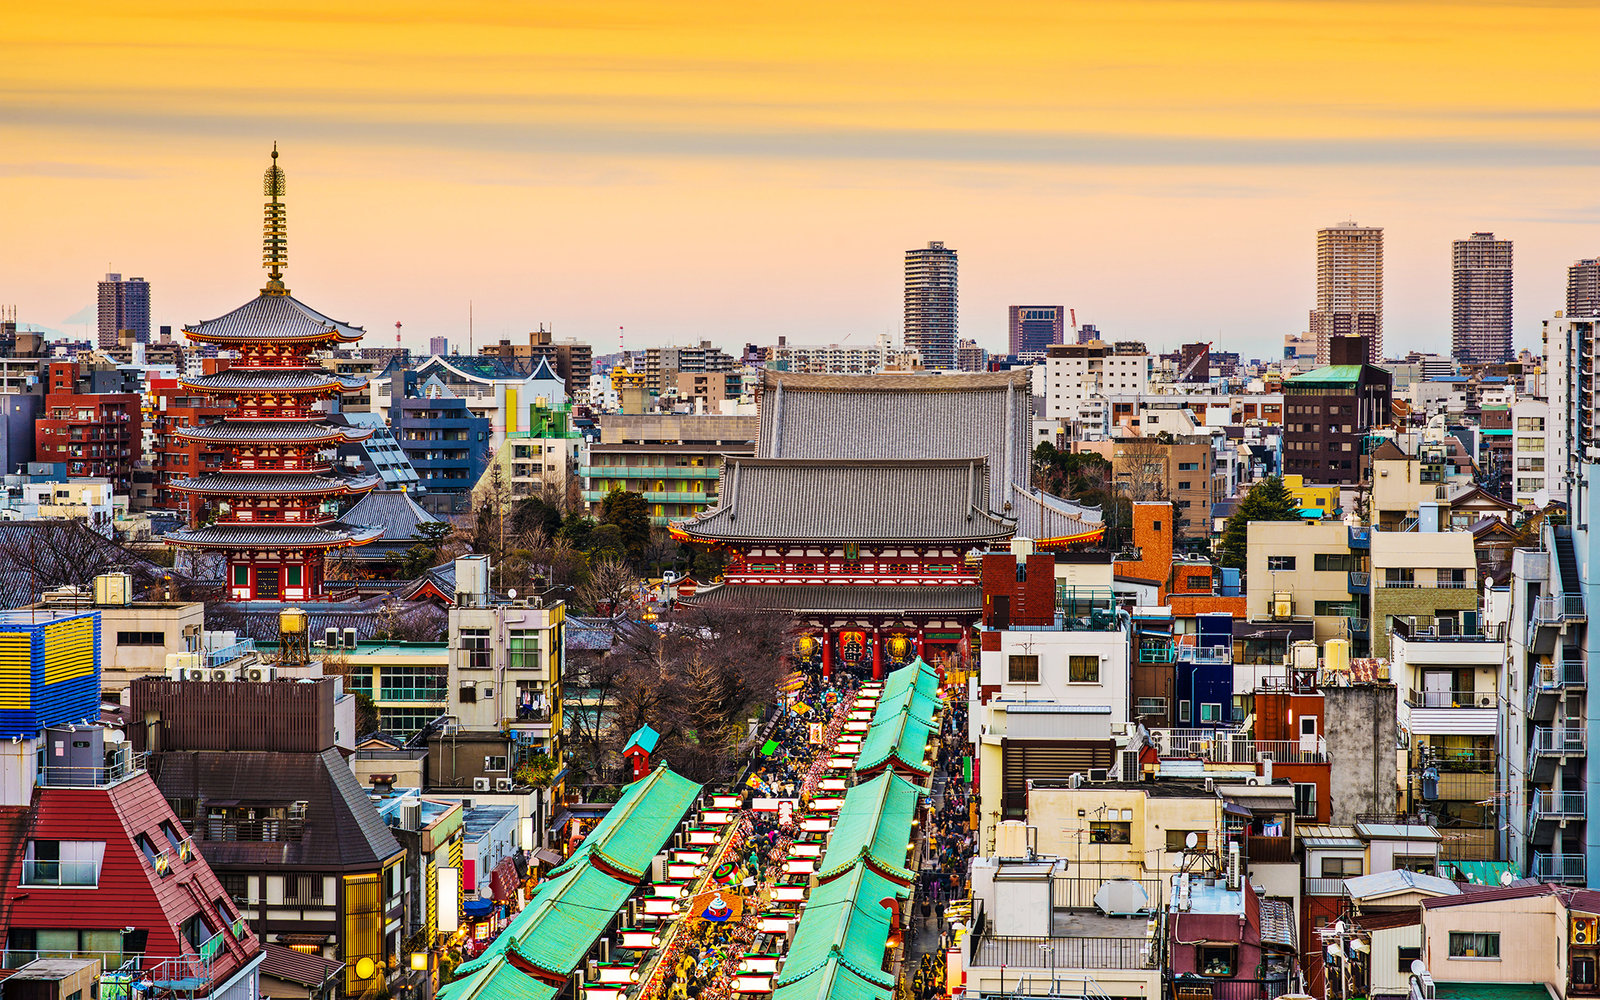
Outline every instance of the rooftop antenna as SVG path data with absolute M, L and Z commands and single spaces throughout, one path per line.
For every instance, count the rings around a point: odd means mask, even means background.
M 271 199 L 264 206 L 263 265 L 269 271 L 269 281 L 262 291 L 268 295 L 284 295 L 288 292 L 281 279 L 283 269 L 287 266 L 287 238 L 286 207 L 279 199 L 285 195 L 285 174 L 277 164 L 279 154 L 275 142 L 271 153 L 272 163 L 264 174 L 264 194 Z
M 473 352 L 473 305 L 471 300 L 469 300 L 469 357 Z

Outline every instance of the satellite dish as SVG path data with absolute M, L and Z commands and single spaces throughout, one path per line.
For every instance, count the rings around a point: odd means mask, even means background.
M 1195 850 L 1198 844 L 1198 837 L 1196 833 L 1192 831 L 1186 835 L 1185 842 L 1185 846 L 1187 850 L 1191 851 Z
M 1550 500 L 1549 491 L 1546 489 L 1538 489 L 1534 495 L 1534 503 L 1536 508 L 1541 509 L 1549 505 Z
M 1499 879 L 1501 886 L 1508 886 L 1516 879 L 1510 871 L 1506 871 L 1501 874 Z
M 1414 959 L 1410 964 L 1410 971 L 1412 975 L 1420 976 L 1424 975 L 1427 971 L 1426 965 L 1419 959 Z
M 1335 931 L 1341 936 L 1345 934 L 1347 930 L 1345 923 L 1341 920 L 1338 920 L 1335 925 Z
M 120 729 L 113 729 L 106 733 L 106 740 L 112 743 L 120 743 L 125 741 L 126 737 L 124 731 Z

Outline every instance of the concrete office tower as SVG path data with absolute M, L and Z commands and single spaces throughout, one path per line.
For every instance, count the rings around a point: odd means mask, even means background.
M 1506 362 L 1512 358 L 1512 241 L 1496 240 L 1492 232 L 1477 232 L 1466 240 L 1454 240 L 1452 255 L 1453 290 L 1452 335 L 1453 355 L 1458 362 L 1478 364 Z
M 1064 320 L 1067 310 L 1062 306 L 1013 306 L 1008 307 L 1009 353 L 1018 358 L 1041 358 L 1049 346 L 1064 343 Z
M 1379 227 L 1362 227 L 1351 220 L 1317 232 L 1317 274 L 1316 305 L 1310 314 L 1310 331 L 1317 344 L 1318 364 L 1328 364 L 1330 340 L 1338 336 L 1362 336 L 1368 338 L 1369 361 L 1375 362 L 1382 358 L 1383 272 L 1383 229 Z
M 1577 261 L 1569 268 L 1565 316 L 1586 318 L 1600 316 L 1600 258 L 1590 258 Z
M 150 338 L 150 300 L 148 283 L 142 277 L 133 277 L 124 282 L 120 274 L 108 273 L 103 281 L 98 283 L 98 346 L 102 348 L 115 348 L 118 343 L 118 332 L 125 329 L 134 331 L 134 340 L 139 343 L 148 343 Z
M 923 249 L 908 250 L 905 254 L 904 323 L 904 347 L 918 353 L 925 368 L 950 370 L 956 367 L 956 348 L 958 336 L 958 252 L 946 248 L 943 242 L 932 241 Z

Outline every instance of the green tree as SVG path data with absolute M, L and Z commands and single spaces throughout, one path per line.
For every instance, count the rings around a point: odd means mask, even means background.
M 641 559 L 650 540 L 651 526 L 649 509 L 642 493 L 613 488 L 601 501 L 601 523 L 615 525 L 621 533 L 623 545 L 629 557 L 637 561 Z
M 566 518 L 559 531 L 559 536 L 566 539 L 575 550 L 586 551 L 591 547 L 590 537 L 596 526 L 596 522 L 590 516 L 574 515 Z
M 1255 521 L 1299 521 L 1298 506 L 1280 478 L 1273 477 L 1254 484 L 1228 520 L 1220 546 L 1220 566 L 1242 569 L 1246 567 L 1249 523 Z
M 548 537 L 553 538 L 560 532 L 563 522 L 563 516 L 560 508 L 541 497 L 535 496 L 518 501 L 513 508 L 512 527 L 517 532 L 540 530 Z
M 596 526 L 588 536 L 588 547 L 586 552 L 592 565 L 597 562 L 609 559 L 624 559 L 627 555 L 626 548 L 621 531 L 616 525 L 608 523 Z

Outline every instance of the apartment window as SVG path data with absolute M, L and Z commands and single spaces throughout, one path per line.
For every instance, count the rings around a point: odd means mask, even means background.
M 1193 830 L 1167 829 L 1166 834 L 1166 850 L 1171 853 L 1178 853 L 1187 850 L 1187 837 L 1193 834 L 1196 838 L 1195 850 L 1200 851 L 1205 850 L 1207 846 L 1208 830 Z
M 1519 452 L 1543 452 L 1545 443 L 1544 439 L 1531 437 L 1518 437 L 1516 444 L 1516 450 Z
M 1415 575 L 1413 570 L 1409 568 L 1402 569 L 1390 568 L 1385 570 L 1384 586 L 1392 588 L 1409 588 L 1415 586 Z
M 1136 702 L 1136 716 L 1165 716 L 1167 711 L 1167 699 L 1163 697 L 1139 697 Z
M 460 648 L 467 652 L 466 667 L 486 669 L 491 666 L 490 637 L 490 630 L 486 628 L 462 628 L 460 632 Z
M 1199 471 L 1200 467 L 1200 464 L 1196 462 L 1180 462 L 1178 466 L 1178 471 Z
M 1453 589 L 1464 589 L 1466 585 L 1466 569 L 1438 569 L 1436 580 L 1438 588 Z
M 1094 844 L 1131 844 L 1131 822 L 1090 822 L 1090 842 Z
M 219 872 L 218 875 L 226 895 L 237 904 L 244 904 L 248 902 L 248 876 L 234 873 L 223 873 Z
M 1293 571 L 1296 567 L 1296 557 L 1292 556 L 1268 556 L 1267 567 L 1269 571 Z
M 398 862 L 387 867 L 385 871 L 386 895 L 391 898 L 399 895 L 402 887 L 403 866 Z
M 1182 723 L 1186 723 L 1190 721 L 1190 710 L 1191 702 L 1185 698 L 1178 701 L 1178 721 Z
M 1324 857 L 1321 862 L 1321 878 L 1345 878 L 1358 877 L 1363 874 L 1363 862 L 1362 858 L 1346 857 Z
M 1296 816 L 1302 818 L 1315 819 L 1317 813 L 1316 792 L 1316 785 L 1312 783 L 1294 783 L 1293 787 Z
M 1448 953 L 1450 958 L 1500 959 L 1500 933 L 1493 932 L 1451 931 L 1448 935 Z
M 1545 421 L 1543 417 L 1519 417 L 1517 421 L 1517 430 L 1524 432 L 1542 432 L 1545 428 Z
M 1014 654 L 1009 657 L 1008 666 L 1008 682 L 1013 683 L 1039 683 L 1039 657 L 1035 655 Z
M 157 631 L 152 632 L 138 631 L 118 631 L 117 636 L 117 642 L 119 646 L 165 646 L 165 633 Z
M 181 930 L 182 936 L 197 952 L 212 935 L 213 931 L 203 914 L 197 913 L 183 923 Z
M 1430 855 L 1404 855 L 1396 854 L 1393 859 L 1394 870 L 1404 870 L 1424 874 L 1435 874 L 1437 865 L 1436 858 Z
M 1314 556 L 1314 570 L 1318 571 L 1339 572 L 1348 572 L 1356 570 L 1356 558 L 1349 554 L 1337 554 L 1319 553 Z
M 169 822 L 163 821 L 160 826 L 162 832 L 175 855 L 180 851 L 183 839 L 179 834 L 173 825 Z
M 22 884 L 33 886 L 96 886 L 105 842 L 78 841 L 30 840 L 25 848 Z
M 1420 960 L 1422 948 L 1418 947 L 1408 947 L 1402 946 L 1397 948 L 1397 967 L 1395 972 L 1402 976 L 1409 976 L 1412 962 Z
M 1192 484 L 1191 481 L 1180 481 L 1178 484 L 1178 490 L 1188 490 L 1192 488 Z
M 1214 724 L 1221 721 L 1221 703 L 1200 703 L 1200 722 Z
M 1099 683 L 1100 677 L 1100 658 L 1096 655 L 1074 655 L 1069 657 L 1069 681 L 1075 683 Z
M 487 772 L 503 772 L 507 770 L 507 757 L 503 755 L 486 755 L 484 758 L 484 770 Z

